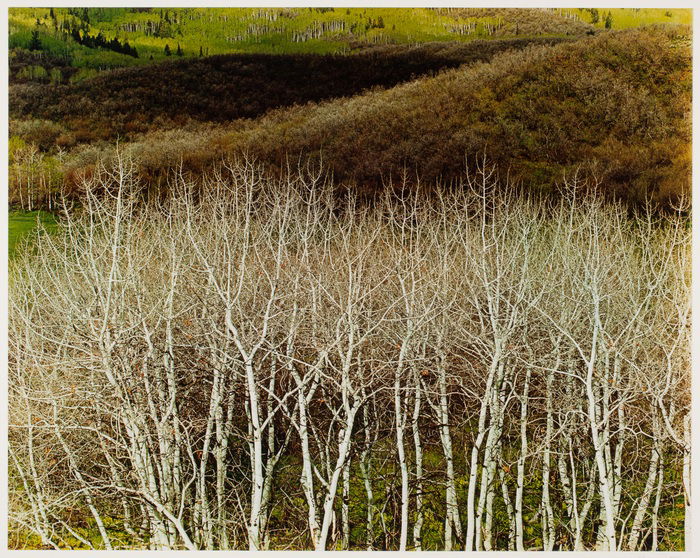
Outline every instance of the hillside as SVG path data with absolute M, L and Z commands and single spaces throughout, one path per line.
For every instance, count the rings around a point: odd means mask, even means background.
M 487 13 L 460 13 L 424 8 L 110 8 L 12 8 L 9 13 L 10 47 L 29 47 L 32 31 L 37 31 L 45 52 L 69 58 L 72 65 L 81 69 L 79 78 L 104 69 L 128 65 L 140 65 L 167 59 L 166 46 L 172 56 L 194 57 L 206 55 L 248 52 L 279 54 L 301 53 L 330 54 L 344 53 L 374 45 L 407 44 L 440 41 L 467 41 L 479 38 L 525 36 L 567 36 L 580 35 L 594 28 L 582 20 L 585 15 L 576 11 L 527 9 L 521 10 L 492 9 Z M 91 43 L 82 39 L 98 35 L 109 41 L 116 39 L 136 49 L 137 56 L 124 55 L 118 48 L 89 48 Z
M 409 180 L 419 176 L 424 180 L 452 179 L 464 172 L 465 161 L 484 151 L 501 167 L 530 187 L 547 189 L 567 171 L 593 164 L 607 191 L 636 201 L 650 195 L 661 201 L 689 191 L 691 70 L 688 28 L 655 28 L 617 32 L 557 46 L 533 46 L 522 51 L 499 54 L 491 61 L 429 77 L 390 89 L 318 104 L 277 110 L 261 119 L 190 133 L 184 130 L 151 134 L 127 148 L 139 157 L 143 177 L 166 176 L 170 167 L 182 161 L 189 172 L 196 174 L 223 157 L 246 153 L 275 166 L 283 167 L 287 158 L 302 154 L 321 159 L 338 181 L 356 183 L 368 192 L 408 171 Z M 68 165 L 73 173 L 92 166 L 100 154 L 95 150 L 83 153 Z
M 53 131 L 53 139 L 58 137 L 58 130 L 64 130 L 60 145 L 67 147 L 76 142 L 122 137 L 167 125 L 171 127 L 190 119 L 221 122 L 241 118 L 255 118 L 274 108 L 353 95 L 373 87 L 390 87 L 417 77 L 466 64 L 487 61 L 500 51 L 521 49 L 533 44 L 553 44 L 564 39 L 507 39 L 503 40 L 435 43 L 414 46 L 400 45 L 375 48 L 351 55 L 277 55 L 255 54 L 223 55 L 173 61 L 143 67 L 125 68 L 103 73 L 75 84 L 51 85 L 22 79 L 23 69 L 31 64 L 31 53 L 25 51 L 12 57 L 10 67 L 15 77 L 10 88 L 10 114 L 12 118 L 51 120 L 61 125 Z M 50 147 L 52 135 L 40 138 L 28 135 L 44 148 Z
M 413 45 L 426 42 L 522 37 L 569 37 L 595 33 L 602 29 L 619 29 L 659 23 L 692 23 L 691 9 L 610 9 L 606 10 L 563 8 L 533 9 L 469 8 L 429 9 L 425 8 L 9 8 L 9 49 L 30 48 L 34 32 L 38 41 L 38 48 L 45 57 L 25 77 L 49 75 L 54 66 L 46 59 L 57 59 L 75 70 L 61 79 L 77 81 L 117 67 L 145 65 L 179 56 L 185 57 L 237 53 L 291 54 L 295 53 L 342 54 L 377 45 L 400 44 Z
M 499 18 L 508 23 L 496 30 L 495 35 L 501 35 L 514 32 L 516 25 L 519 32 L 524 34 L 535 33 L 544 28 L 551 30 L 566 27 L 566 32 L 573 34 L 587 32 L 594 28 L 618 30 L 665 23 L 690 25 L 692 21 L 692 9 L 635 8 L 566 8 L 532 9 L 527 10 L 516 8 L 443 8 L 437 10 L 439 14 L 449 16 L 455 19 L 482 18 Z

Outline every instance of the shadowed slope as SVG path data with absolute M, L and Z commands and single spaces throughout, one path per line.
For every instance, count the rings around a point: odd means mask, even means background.
M 452 179 L 464 172 L 465 158 L 485 151 L 490 158 L 528 186 L 547 189 L 565 173 L 583 165 L 595 171 L 607 192 L 638 201 L 650 195 L 661 201 L 689 191 L 691 70 L 688 27 L 623 31 L 551 47 L 539 46 L 496 56 L 491 62 L 455 70 L 385 90 L 319 104 L 278 110 L 256 121 L 240 121 L 229 126 L 190 133 L 176 131 L 151 134 L 129 148 L 139 159 L 144 178 L 163 176 L 180 161 L 191 175 L 204 171 L 221 158 L 246 153 L 281 169 L 289 158 L 301 155 L 319 158 L 340 182 L 354 182 L 369 192 L 408 171 L 408 179 Z M 71 168 L 78 171 L 95 158 L 95 153 L 76 161 Z
M 340 56 L 241 54 L 183 60 L 141 67 L 119 69 L 73 85 L 53 85 L 30 83 L 18 83 L 10 88 L 11 115 L 15 118 L 35 118 L 60 121 L 83 141 L 143 131 L 159 126 L 181 124 L 189 119 L 220 122 L 240 118 L 257 117 L 274 108 L 353 95 L 373 87 L 391 87 L 419 76 L 470 63 L 488 61 L 496 54 L 508 50 L 518 50 L 532 44 L 554 44 L 562 39 L 511 39 L 457 43 L 433 43 L 411 47 L 407 46 L 379 47 L 356 55 Z

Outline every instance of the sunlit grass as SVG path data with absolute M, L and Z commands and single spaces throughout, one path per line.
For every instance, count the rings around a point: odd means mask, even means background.
M 55 218 L 51 213 L 40 211 L 24 212 L 26 211 L 10 211 L 8 217 L 8 254 L 11 259 L 15 254 L 16 250 L 22 246 L 22 241 L 31 233 L 35 230 L 40 222 L 50 230 L 55 224 Z
M 605 17 L 609 11 L 612 19 L 612 29 L 621 29 L 649 25 L 666 23 L 679 24 L 692 24 L 692 9 L 642 8 L 599 8 L 599 20 L 594 24 L 599 27 L 605 27 Z M 569 12 L 579 12 L 582 19 L 588 23 L 592 23 L 592 16 L 589 12 L 570 9 Z
M 67 8 L 54 8 L 55 20 L 51 18 L 49 8 L 10 8 L 9 16 L 10 47 L 27 46 L 31 39 L 31 31 L 38 28 L 44 50 L 56 55 L 71 55 L 71 65 L 81 68 L 100 69 L 136 65 L 167 59 L 165 51 L 166 44 L 174 55 L 179 44 L 186 57 L 243 52 L 281 54 L 307 53 L 329 54 L 346 52 L 359 43 L 376 44 L 408 44 L 434 41 L 467 40 L 490 38 L 487 27 L 501 22 L 498 16 L 461 17 L 426 8 L 309 8 L 154 8 L 146 12 L 136 12 L 121 8 L 89 8 L 89 33 L 95 35 L 99 32 L 108 40 L 117 37 L 135 46 L 140 56 L 136 58 L 104 49 L 90 49 L 78 44 L 55 29 L 56 23 L 70 20 L 79 21 Z M 597 27 L 603 28 L 609 11 L 612 19 L 612 30 L 660 23 L 692 23 L 691 9 L 602 9 L 598 10 Z M 592 24 L 593 16 L 589 10 L 572 8 L 551 9 L 552 17 L 562 16 Z M 517 34 L 517 21 L 503 21 L 507 34 Z M 164 24 L 158 36 L 144 31 L 147 25 Z M 476 26 L 471 34 L 460 34 L 457 28 L 471 23 Z M 309 36 L 309 32 L 323 26 L 331 26 L 322 29 L 318 35 Z M 333 24 L 342 24 L 343 28 L 335 28 Z

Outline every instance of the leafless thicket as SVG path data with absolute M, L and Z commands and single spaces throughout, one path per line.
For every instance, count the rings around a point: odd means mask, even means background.
M 186 183 L 173 184 L 173 198 L 161 204 L 140 204 L 127 161 L 100 177 L 107 192 L 87 197 L 82 209 L 66 213 L 60 232 L 38 238 L 33 249 L 13 264 L 9 296 L 10 382 L 10 520 L 13 533 L 32 533 L 48 547 L 252 548 L 523 549 L 656 549 L 682 527 L 678 505 L 689 523 L 689 226 L 681 214 L 629 217 L 623 208 L 585 194 L 574 177 L 557 203 L 512 196 L 487 165 L 458 191 L 387 199 L 371 208 L 349 201 L 337 208 L 328 181 L 304 171 L 281 180 L 267 178 L 252 164 L 229 165 L 195 196 Z

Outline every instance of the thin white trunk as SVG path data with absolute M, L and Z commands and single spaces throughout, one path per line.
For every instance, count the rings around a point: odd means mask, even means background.
M 517 463 L 517 475 L 515 505 L 516 541 L 516 551 L 525 551 L 524 542 L 523 509 L 523 501 L 525 477 L 525 462 L 528 449 L 527 428 L 529 390 L 531 371 L 530 367 L 527 367 L 522 396 L 520 399 L 520 439 L 521 445 Z
M 598 469 L 599 491 L 605 515 L 605 522 L 602 526 L 605 534 L 605 550 L 613 551 L 617 549 L 613 505 L 613 497 L 609 477 L 610 473 L 609 466 L 605 458 L 605 449 L 602 443 L 602 438 L 599 428 L 599 422 L 597 410 L 598 403 L 594 388 L 595 358 L 597 353 L 598 327 L 597 322 L 593 329 L 591 356 L 587 364 L 587 373 L 585 385 L 588 408 L 587 413 L 588 421 L 595 453 L 595 458 Z M 599 309 L 596 303 L 595 310 L 597 316 Z
M 417 371 L 414 370 L 415 381 L 414 394 L 414 406 L 411 423 L 414 444 L 415 464 L 416 490 L 416 514 L 413 529 L 413 540 L 414 550 L 418 551 L 422 550 L 422 529 L 424 520 L 423 501 L 423 451 L 421 439 L 419 419 L 421 410 L 421 386 Z
M 491 397 L 491 393 L 492 387 L 498 366 L 500 357 L 500 349 L 494 357 L 491 363 L 481 404 L 477 429 L 477 435 L 471 451 L 470 469 L 467 499 L 467 527 L 465 537 L 465 546 L 464 550 L 469 551 L 474 550 L 474 541 L 476 533 L 475 500 L 477 480 L 477 472 L 479 452 L 483 443 L 486 432 L 485 428 L 487 413 Z
M 656 482 L 659 458 L 659 449 L 656 443 L 652 447 L 647 478 L 643 493 L 639 500 L 628 539 L 627 550 L 634 551 L 638 550 L 639 540 L 645 518 L 646 518 L 648 506 L 652 496 Z
M 542 495 L 541 502 L 543 551 L 554 551 L 556 526 L 550 497 L 551 467 L 551 443 L 553 428 L 553 418 L 551 400 L 551 393 L 549 389 L 547 391 L 547 411 L 545 441 L 542 460 Z
M 375 510 L 374 495 L 371 478 L 371 446 L 372 442 L 370 430 L 369 407 L 367 403 L 363 408 L 363 417 L 365 437 L 364 444 L 360 457 L 360 466 L 366 497 L 367 514 L 366 519 L 366 546 L 367 550 L 373 550 L 374 532 L 374 514 Z
M 394 390 L 394 403 L 395 433 L 399 466 L 401 478 L 401 501 L 400 524 L 399 551 L 403 552 L 406 550 L 408 535 L 408 508 L 409 502 L 408 469 L 404 444 L 405 414 L 402 394 L 401 377 L 402 367 L 399 366 L 395 375 Z

